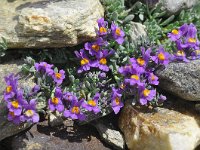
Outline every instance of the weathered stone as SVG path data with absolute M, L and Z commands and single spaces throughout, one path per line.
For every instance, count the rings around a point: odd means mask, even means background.
M 63 124 L 63 120 L 61 115 L 57 113 L 58 114 L 54 114 L 50 113 L 48 117 L 48 124 L 52 127 L 58 126 Z
M 143 38 L 147 36 L 146 29 L 147 28 L 143 25 L 139 23 L 133 22 L 129 23 L 131 24 L 130 29 L 129 33 L 130 31 L 131 42 L 135 42 L 139 40 L 141 38 Z
M 184 9 L 188 9 L 196 5 L 198 1 L 199 0 L 160 0 L 162 3 L 164 8 L 171 14 L 175 14 L 175 13 L 180 11 Z
M 112 127 L 113 126 L 104 121 L 97 121 L 94 125 L 98 131 L 99 133 L 99 134 L 104 141 L 112 146 L 116 149 L 124 149 L 125 147 L 125 142 L 122 134 L 117 130 Z
M 179 63 L 170 63 L 164 70 L 162 69 L 158 70 L 156 73 L 159 77 L 160 84 L 159 85 L 161 88 L 169 92 L 186 100 L 195 101 L 200 101 L 200 60 L 195 60 L 188 63 L 181 62 Z
M 97 19 L 101 18 L 104 14 L 104 10 L 99 0 L 53 0 L 49 1 L 43 0 L 20 0 L 14 1 L 2 0 L 1 3 L 0 14 L 1 12 L 0 21 L 0 37 L 4 37 L 8 42 L 8 48 L 42 48 L 46 47 L 50 48 L 59 47 L 73 46 L 87 40 L 92 39 L 96 36 L 95 28 L 97 28 Z
M 22 65 L 22 61 L 13 61 L 15 62 L 11 62 L 8 64 L 0 64 L 0 85 L 1 83 L 0 90 L 0 125 L 0 141 L 5 138 L 16 134 L 30 127 L 30 124 L 23 124 L 19 126 L 17 126 L 13 124 L 7 120 L 7 108 L 5 105 L 5 104 L 2 99 L 3 99 L 3 91 L 5 90 L 6 86 L 5 82 L 4 81 L 4 76 L 8 75 L 10 73 L 18 73 L 20 65 Z M 34 84 L 31 79 L 24 79 L 24 78 L 20 80 L 20 85 L 23 86 L 29 85 L 34 85 Z
M 189 150 L 193 150 L 200 142 L 200 116 L 196 115 L 194 109 L 194 105 L 189 102 L 184 102 L 180 100 L 173 100 L 174 101 L 169 101 L 165 104 L 163 108 L 159 107 L 154 109 L 146 108 L 139 106 L 131 106 L 130 104 L 126 104 L 120 116 L 119 122 L 119 126 L 124 134 L 127 146 L 131 150 Z
M 27 132 L 21 135 L 13 137 L 14 138 L 8 140 L 11 141 L 11 148 L 9 149 L 20 150 L 71 150 L 109 150 L 111 149 L 107 147 L 102 144 L 96 137 L 97 136 L 93 127 L 91 126 L 71 126 L 53 128 L 49 127 L 47 122 L 43 122 L 36 125 L 35 125 Z
M 188 9 L 193 7 L 194 6 L 198 3 L 198 0 L 139 0 L 140 1 L 144 3 L 146 3 L 147 2 L 150 7 L 157 7 L 154 5 L 158 5 L 156 4 L 161 3 L 162 5 L 162 9 L 167 11 L 168 13 L 168 15 L 175 14 L 178 12 L 179 12 L 184 9 Z M 134 0 L 132 1 L 137 2 L 138 0 Z

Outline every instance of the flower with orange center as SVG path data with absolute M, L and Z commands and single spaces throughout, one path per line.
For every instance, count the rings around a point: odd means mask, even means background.
M 176 54 L 178 55 L 176 56 L 185 56 L 185 54 L 183 50 L 178 50 Z
M 79 114 L 80 112 L 80 108 L 76 106 L 74 106 L 71 111 L 72 113 Z
M 117 105 L 121 104 L 120 103 L 120 100 L 117 96 L 115 99 L 116 106 Z
M 143 91 L 143 95 L 146 97 L 150 94 L 150 90 L 146 89 Z
M 95 44 L 93 46 L 92 44 L 92 49 L 96 51 L 97 53 L 99 51 L 100 47 L 99 45 Z
M 134 74 L 135 75 L 131 75 L 131 79 L 139 80 L 139 76 Z
M 56 105 L 59 103 L 59 99 L 57 97 L 53 97 L 51 100 L 52 103 Z
M 61 79 L 62 75 L 63 74 L 57 73 L 55 73 L 55 77 L 58 79 Z
M 81 65 L 81 66 L 85 65 L 89 63 L 89 60 L 85 58 L 84 58 L 80 61 Z
M 12 91 L 12 86 L 7 86 L 6 88 L 6 92 L 9 93 Z
M 190 38 L 189 37 L 188 42 L 192 43 L 196 43 L 196 39 L 194 38 Z
M 165 59 L 165 56 L 162 52 L 158 54 L 158 59 L 162 61 L 166 60 Z
M 145 60 L 141 58 L 139 58 L 138 57 L 137 62 L 140 66 L 144 66 L 145 62 Z
M 14 112 L 9 112 L 9 113 L 13 118 L 15 116 Z
M 15 108 L 19 108 L 19 104 L 17 100 L 13 101 L 12 100 L 11 105 Z
M 29 117 L 33 116 L 34 114 L 33 110 L 26 110 L 25 113 L 26 116 Z
M 153 82 L 155 79 L 155 75 L 152 74 L 151 79 Z
M 107 63 L 107 62 L 106 58 L 101 58 L 99 62 L 101 63 L 99 64 L 106 65 Z
M 117 34 L 115 35 L 121 36 L 121 31 L 118 27 L 115 32 Z
M 94 107 L 95 105 L 96 107 L 96 102 L 93 100 L 89 100 L 88 103 L 89 105 Z
M 100 27 L 99 32 L 102 33 L 106 33 L 107 31 L 108 30 L 104 27 Z
M 174 30 L 173 28 L 172 33 L 175 35 L 179 34 L 179 31 L 175 29 Z

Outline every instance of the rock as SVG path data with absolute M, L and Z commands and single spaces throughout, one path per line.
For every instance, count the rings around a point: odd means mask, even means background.
M 161 69 L 156 72 L 156 73 L 159 77 L 160 84 L 159 85 L 161 88 L 177 96 L 186 100 L 193 101 L 200 101 L 200 76 L 200 60 L 195 60 L 188 63 L 181 62 L 179 63 L 171 63 L 163 70 Z
M 130 104 L 126 104 L 120 116 L 119 123 L 120 128 L 124 134 L 127 146 L 131 150 L 189 150 L 193 150 L 196 146 L 200 144 L 200 118 L 194 110 L 194 106 L 191 102 L 183 101 L 176 99 L 172 99 L 166 103 L 163 107 L 158 107 L 154 109 L 146 108 L 139 106 L 131 106 Z
M 7 120 L 7 108 L 4 103 L 3 100 L 3 91 L 5 90 L 6 86 L 5 82 L 4 81 L 4 76 L 8 75 L 10 73 L 15 73 L 19 72 L 19 68 L 21 64 L 22 66 L 22 61 L 17 60 L 17 61 L 10 62 L 9 64 L 0 64 L 0 94 L 1 92 L 0 97 L 0 141 L 7 137 L 14 135 L 30 127 L 30 124 L 23 124 L 19 126 L 17 126 L 13 124 Z M 34 85 L 34 84 L 31 79 L 24 79 L 24 78 L 20 80 L 20 85 Z
M 163 6 L 169 13 L 170 14 L 174 14 L 184 9 L 188 9 L 196 5 L 198 1 L 199 0 L 175 0 L 177 1 L 171 0 L 160 0 Z
M 101 150 L 109 150 L 111 149 L 107 147 L 102 144 L 96 137 L 97 136 L 95 131 L 93 127 L 89 126 L 70 126 L 72 125 L 66 126 L 53 128 L 49 127 L 47 122 L 43 122 L 36 125 L 35 125 L 27 132 L 21 135 L 8 139 L 11 143 L 11 148 L 9 149 L 20 150 L 42 150 L 40 149 L 49 150 Z M 70 123 L 68 124 L 72 124 L 74 123 Z
M 52 48 L 56 48 L 60 47 L 73 46 L 85 41 L 92 39 L 96 36 L 95 28 L 97 27 L 97 19 L 101 18 L 104 14 L 104 10 L 99 0 L 54 0 L 50 1 L 42 0 L 19 0 L 15 1 L 2 0 L 1 3 L 2 7 L 0 9 L 1 16 L 0 17 L 0 37 L 5 37 L 8 43 L 8 48 L 45 48 L 43 47 Z
M 56 113 L 58 114 L 54 114 L 50 113 L 48 117 L 48 124 L 52 127 L 59 126 L 63 124 L 63 120 L 60 114 Z
M 147 4 L 151 7 L 157 7 L 155 6 L 159 3 L 161 3 L 162 9 L 167 11 L 169 13 L 167 13 L 168 15 L 175 14 L 178 12 L 179 12 L 184 9 L 188 9 L 193 7 L 194 6 L 198 3 L 198 0 L 139 0 L 140 1 L 144 3 L 149 3 Z M 138 0 L 133 0 L 133 1 L 135 4 Z
M 116 149 L 120 149 L 120 150 L 125 148 L 125 142 L 123 136 L 118 130 L 114 129 L 111 125 L 106 123 L 107 122 L 97 121 L 94 125 L 98 131 L 99 133 L 99 134 L 104 141 L 112 146 Z
M 147 36 L 146 30 L 146 26 L 145 26 L 140 23 L 133 22 L 129 23 L 131 24 L 129 32 L 130 32 L 131 43 L 132 41 L 133 43 L 137 41 L 141 38 L 143 38 Z

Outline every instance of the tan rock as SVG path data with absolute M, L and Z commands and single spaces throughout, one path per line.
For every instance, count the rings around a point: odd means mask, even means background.
M 119 124 L 120 128 L 124 134 L 127 146 L 131 150 L 193 150 L 200 142 L 200 131 L 199 124 L 200 118 L 192 113 L 191 107 L 194 107 L 187 103 L 182 104 L 180 103 L 173 104 L 164 108 L 158 107 L 154 110 L 150 109 L 146 109 L 139 107 L 134 107 L 127 103 L 120 116 Z
M 8 42 L 8 48 L 40 48 L 47 47 L 51 48 L 56 47 L 60 47 L 73 46 L 87 40 L 92 39 L 96 36 L 95 28 L 97 28 L 97 19 L 101 18 L 104 14 L 104 10 L 99 0 L 53 0 L 49 1 L 43 0 L 18 0 L 12 1 L 2 0 L 1 3 L 0 14 L 1 12 L 0 21 L 0 36 L 5 38 Z

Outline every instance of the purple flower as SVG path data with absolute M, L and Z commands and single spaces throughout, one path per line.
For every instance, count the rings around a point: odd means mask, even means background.
M 54 82 L 58 85 L 62 84 L 62 83 L 65 78 L 65 71 L 64 70 L 60 70 L 60 71 L 56 73 L 55 71 L 52 76 L 54 80 Z
M 143 74 L 143 69 L 142 71 L 141 67 L 137 66 L 133 67 L 132 67 L 129 73 L 130 73 L 129 77 L 125 79 L 125 83 L 127 84 L 128 83 L 132 86 L 136 85 L 141 86 L 144 84 L 140 81 L 140 76 L 142 72 Z
M 133 65 L 134 63 L 135 65 L 135 63 L 141 67 L 145 67 L 148 63 L 150 58 L 150 55 L 152 50 L 150 48 L 146 50 L 145 49 L 144 47 L 141 47 L 142 57 L 136 58 L 138 59 L 132 58 L 130 60 Z
M 9 111 L 8 114 L 7 119 L 8 117 L 8 121 L 12 121 L 14 124 L 19 125 L 21 122 L 21 118 L 20 120 L 21 116 L 16 116 L 14 112 Z
M 92 67 L 98 67 L 100 70 L 108 72 L 106 71 L 109 71 L 109 67 L 107 65 L 107 57 L 108 57 L 114 53 L 113 49 L 112 51 L 111 49 L 108 53 L 108 50 L 103 50 L 99 53 L 99 57 L 98 55 L 97 60 L 92 62 Z
M 78 73 L 83 73 L 81 72 L 90 70 L 91 65 L 90 62 L 90 61 L 86 54 L 84 49 L 82 49 L 81 48 L 80 53 L 77 51 L 75 51 L 76 56 L 80 59 L 80 62 L 81 66 L 78 70 Z
M 113 109 L 115 114 L 117 114 L 124 105 L 121 100 L 121 98 L 122 94 L 121 94 L 119 89 L 112 88 L 111 104 L 112 109 Z
M 69 101 L 75 100 L 76 98 L 77 97 L 72 94 L 74 93 L 69 92 L 65 92 L 63 95 L 63 99 Z
M 167 99 L 166 96 L 162 95 L 160 95 L 159 99 L 158 97 L 158 102 L 161 103 L 162 103 Z
M 39 85 L 35 85 L 32 90 L 33 93 L 37 93 L 40 89 L 40 86 Z
M 112 34 L 113 37 L 118 44 L 122 44 L 124 41 L 124 37 L 125 35 L 123 31 L 117 26 L 112 22 L 111 26 Z
M 158 85 L 159 84 L 158 77 L 156 76 L 152 73 L 147 73 L 148 81 L 150 84 L 154 85 Z
M 105 35 L 109 32 L 107 32 L 107 28 L 108 22 L 103 20 L 105 19 L 104 18 L 100 18 L 97 22 L 98 22 L 98 25 L 99 29 L 97 34 L 101 36 Z
M 26 122 L 24 121 L 36 123 L 39 122 L 39 116 L 37 112 L 36 114 L 36 101 L 37 100 L 33 99 L 31 100 L 30 100 L 29 104 L 25 105 L 24 108 L 25 108 L 24 113 L 21 117 L 21 121 Z
M 4 92 L 4 99 L 5 101 L 9 101 L 9 99 L 13 98 L 17 92 L 18 80 L 18 78 L 13 75 L 15 74 L 11 74 L 5 77 L 5 81 L 7 86 L 5 91 Z
M 8 101 L 7 106 L 7 107 L 11 113 L 12 111 L 16 117 L 17 116 L 21 115 L 22 111 L 22 107 L 25 103 L 25 100 L 23 98 L 23 93 L 21 90 L 16 93 L 16 97 L 14 98 L 17 98 L 11 101 Z
M 146 86 L 142 86 L 139 88 L 140 98 L 140 104 L 142 105 L 146 105 L 147 103 L 147 101 L 152 101 L 153 99 L 156 95 L 156 90 L 150 90 L 146 88 L 144 87 Z
M 54 95 L 54 98 L 53 96 L 50 100 L 49 98 L 48 105 L 49 103 L 49 109 L 52 111 L 58 110 L 56 111 L 61 112 L 64 110 L 64 106 L 62 102 L 62 92 L 60 88 L 58 87 L 56 87 Z
M 36 71 L 48 74 L 49 75 L 51 75 L 53 72 L 52 67 L 54 66 L 45 62 L 41 62 L 39 63 L 35 63 L 35 67 Z
M 90 42 L 85 43 L 84 47 L 85 47 L 86 50 L 89 50 L 89 54 L 93 55 L 91 56 L 95 56 L 99 55 L 99 52 L 101 48 L 101 46 L 106 44 L 106 43 L 102 38 L 98 38 L 96 42 L 88 43 Z
M 157 64 L 161 64 L 165 66 L 169 63 L 170 55 L 168 52 L 165 52 L 163 47 L 159 47 L 157 54 L 157 56 L 152 56 L 152 60 Z
M 174 55 L 174 59 L 178 61 L 180 61 L 189 62 L 189 61 L 186 57 L 186 55 L 184 51 L 182 50 L 178 50 Z
M 66 110 L 64 111 L 64 115 L 66 118 L 70 117 L 72 119 L 78 119 L 82 121 L 83 120 L 85 120 L 85 115 L 81 112 L 81 108 L 79 107 L 81 107 L 84 100 L 83 99 L 79 101 L 75 100 L 72 101 L 70 110 Z
M 192 59 L 200 59 L 200 50 L 198 49 L 193 51 L 192 51 L 191 55 Z
M 91 99 L 87 101 L 87 105 L 86 103 L 83 103 L 83 108 L 87 109 L 88 111 L 92 111 L 96 114 L 100 112 L 100 108 L 98 106 L 98 101 L 100 97 L 100 94 L 98 93 L 96 93 L 94 97 Z
M 186 33 L 188 29 L 188 25 L 186 24 L 182 25 L 177 31 L 177 29 L 173 29 L 171 33 L 168 33 L 168 39 L 169 37 L 171 41 L 176 41 L 180 39 L 184 34 L 185 36 L 185 32 Z
M 119 73 L 125 76 L 127 76 L 129 73 L 130 75 L 130 73 L 132 69 L 132 65 L 125 65 L 127 66 L 120 67 L 118 70 Z

